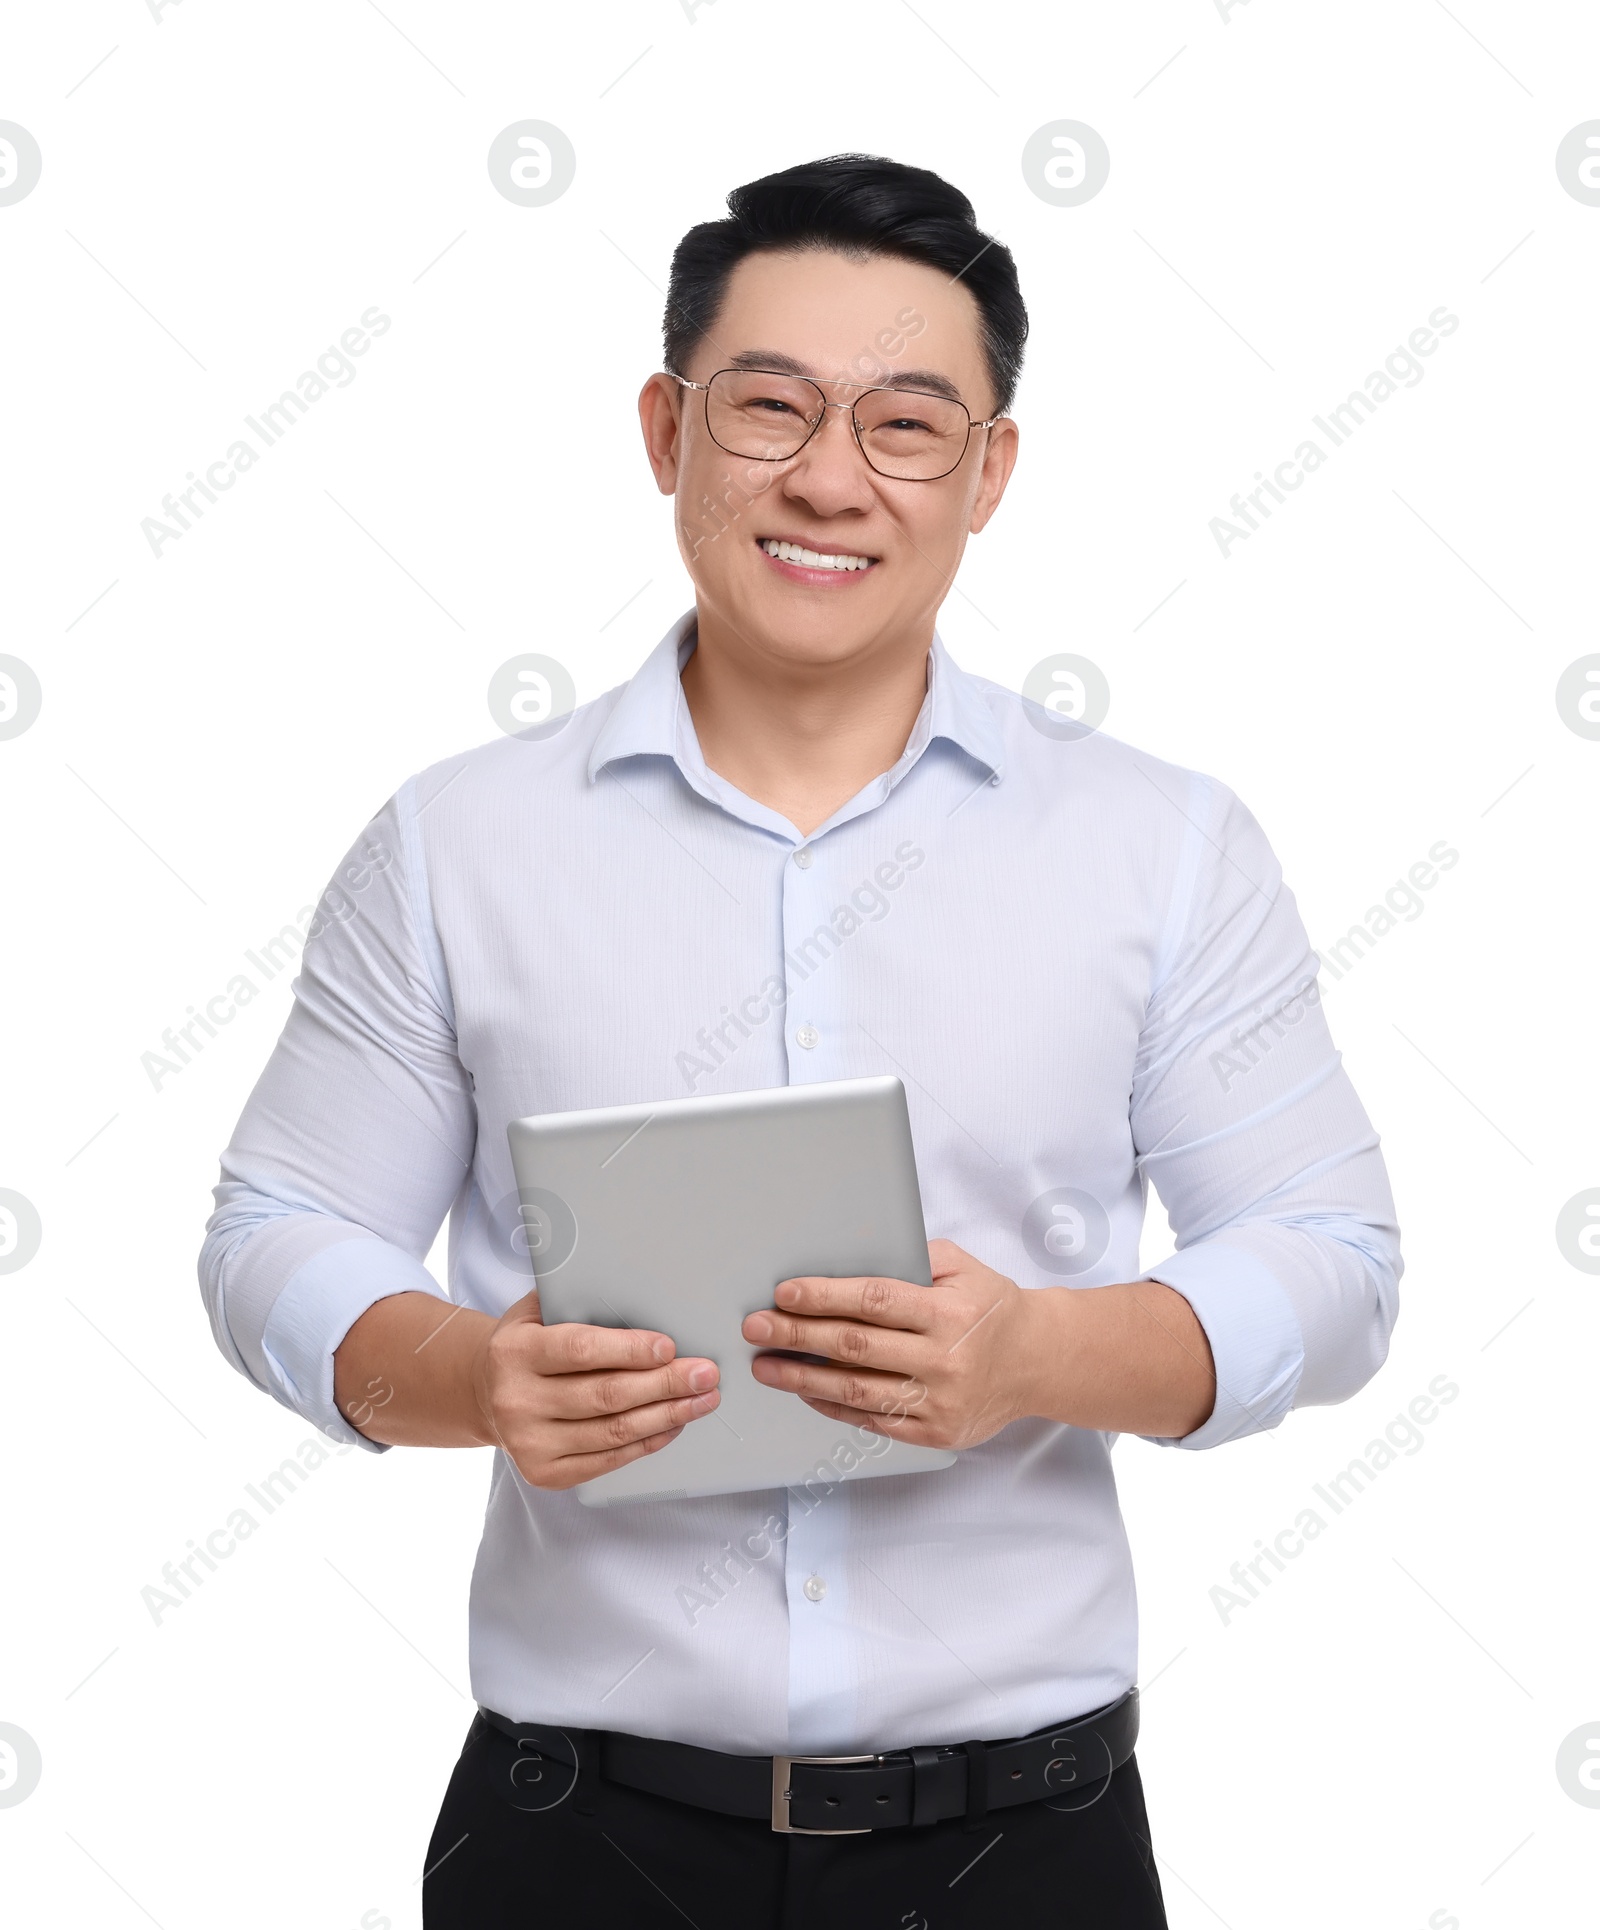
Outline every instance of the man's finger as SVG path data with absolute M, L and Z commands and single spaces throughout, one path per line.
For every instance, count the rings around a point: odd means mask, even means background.
M 873 1326 L 860 1322 L 801 1317 L 771 1310 L 761 1310 L 746 1317 L 741 1330 L 744 1338 L 756 1345 L 819 1355 L 847 1365 L 857 1365 L 888 1371 L 906 1371 L 912 1364 L 920 1342 L 899 1329 Z
M 554 1374 L 653 1368 L 673 1360 L 676 1347 L 668 1336 L 654 1331 L 597 1327 L 575 1322 L 558 1324 L 545 1328 L 546 1341 L 541 1351 L 541 1371 Z
M 578 1454 L 562 1457 L 549 1470 L 550 1477 L 537 1485 L 554 1489 L 569 1489 L 667 1446 L 683 1431 L 679 1426 L 618 1448 L 597 1453 Z
M 891 1438 L 915 1441 L 920 1439 L 917 1417 L 900 1405 L 886 1412 L 872 1412 L 850 1408 L 837 1403 L 820 1399 L 802 1397 L 804 1404 L 830 1419 Z
M 939 1238 L 928 1242 L 930 1269 L 935 1284 L 955 1274 L 979 1269 L 981 1263 L 951 1240 Z
M 892 1410 L 907 1384 L 904 1376 L 823 1365 L 762 1353 L 751 1362 L 752 1375 L 762 1384 L 809 1398 L 830 1400 L 847 1407 L 871 1412 Z
M 838 1278 L 803 1276 L 780 1282 L 774 1293 L 775 1305 L 782 1311 L 813 1317 L 831 1316 L 857 1320 L 870 1325 L 915 1332 L 929 1332 L 936 1316 L 929 1289 L 913 1283 L 878 1277 Z
M 696 1356 L 644 1370 L 626 1368 L 594 1373 L 552 1376 L 547 1392 L 557 1419 L 578 1420 L 641 1408 L 657 1402 L 708 1393 L 717 1387 L 719 1375 L 714 1363 Z
M 644 1405 L 590 1419 L 562 1424 L 560 1444 L 564 1454 L 603 1453 L 619 1450 L 664 1431 L 676 1430 L 713 1411 L 721 1396 L 714 1390 L 710 1393 Z

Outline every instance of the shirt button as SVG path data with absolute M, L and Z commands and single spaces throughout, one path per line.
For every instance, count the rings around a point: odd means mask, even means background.
M 808 1600 L 814 1603 L 820 1602 L 826 1594 L 826 1581 L 818 1575 L 812 1575 L 803 1585 L 803 1591 Z
M 798 1028 L 795 1035 L 796 1041 L 802 1048 L 809 1049 L 816 1047 L 820 1039 L 820 1033 L 813 1025 L 805 1024 Z
M 810 868 L 815 855 L 809 845 L 795 850 L 793 856 L 795 864 L 804 870 Z

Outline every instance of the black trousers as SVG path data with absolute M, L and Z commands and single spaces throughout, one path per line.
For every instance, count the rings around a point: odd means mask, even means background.
M 447 1790 L 429 1848 L 423 1890 L 424 1930 L 534 1930 L 534 1926 L 625 1926 L 627 1930 L 890 1930 L 997 1930 L 1012 1924 L 1080 1930 L 1167 1930 L 1136 1760 L 1055 1808 L 1049 1799 L 995 1812 L 974 1832 L 958 1819 L 926 1826 L 835 1837 L 775 1834 L 766 1822 L 730 1817 L 598 1779 L 588 1815 L 552 1780 L 538 1787 L 519 1775 L 517 1745 L 476 1715 Z

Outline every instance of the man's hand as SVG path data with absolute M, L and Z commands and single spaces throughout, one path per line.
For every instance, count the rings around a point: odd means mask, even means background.
M 544 1326 L 536 1288 L 509 1309 L 483 1337 L 472 1366 L 472 1389 L 489 1438 L 501 1446 L 530 1486 L 554 1490 L 571 1488 L 668 1445 L 690 1421 L 711 1412 L 720 1402 L 717 1366 L 705 1358 L 676 1359 L 674 1342 L 662 1333 L 568 1323 Z
M 1036 1416 L 1089 1428 L 1177 1439 L 1199 1427 L 1214 1411 L 1216 1383 L 1209 1341 L 1187 1300 L 1166 1285 L 1148 1280 L 1095 1288 L 1021 1288 L 947 1240 L 930 1241 L 931 1288 L 892 1280 L 807 1277 L 779 1283 L 775 1309 L 748 1315 L 741 1331 L 750 1343 L 826 1357 L 824 1365 L 762 1353 L 751 1364 L 758 1382 L 795 1393 L 827 1417 L 921 1445 L 961 1449 L 986 1441 L 1015 1419 Z
M 886 1279 L 808 1277 L 781 1282 L 775 1292 L 776 1310 L 753 1313 L 743 1322 L 743 1337 L 754 1344 L 826 1356 L 827 1366 L 762 1354 L 751 1365 L 757 1381 L 793 1392 L 827 1417 L 929 1447 L 965 1448 L 978 1444 L 1027 1412 L 1038 1366 L 1039 1320 L 1030 1295 L 947 1240 L 929 1243 L 933 1287 Z
M 690 1421 L 713 1411 L 720 1399 L 716 1364 L 701 1357 L 677 1358 L 673 1340 L 658 1332 L 568 1324 L 543 1326 L 536 1289 L 497 1318 L 414 1291 L 375 1302 L 354 1324 L 335 1353 L 335 1395 L 342 1414 L 368 1438 L 389 1444 L 451 1446 L 499 1445 L 531 1486 L 561 1491 L 668 1445 Z

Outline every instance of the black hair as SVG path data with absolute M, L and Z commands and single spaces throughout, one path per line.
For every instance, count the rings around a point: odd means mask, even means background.
M 936 173 L 872 155 L 844 153 L 800 164 L 733 189 L 725 198 L 729 217 L 693 226 L 680 240 L 672 259 L 663 329 L 665 368 L 682 376 L 698 344 L 712 330 L 734 267 L 747 255 L 762 251 L 825 249 L 856 259 L 893 255 L 959 276 L 974 297 L 980 313 L 982 347 L 999 414 L 1010 408 L 1021 370 L 1028 320 L 1011 251 L 977 226 L 971 201 Z

